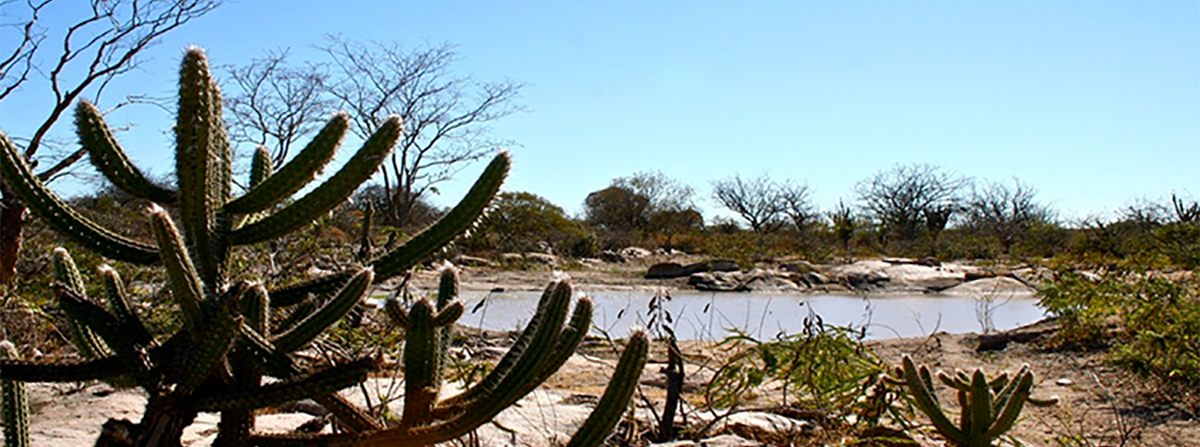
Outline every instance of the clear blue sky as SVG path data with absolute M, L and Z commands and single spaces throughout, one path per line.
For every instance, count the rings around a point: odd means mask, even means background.
M 575 213 L 588 193 L 605 187 L 612 178 L 655 169 L 695 187 L 700 205 L 713 216 L 710 181 L 738 174 L 808 182 L 820 208 L 853 198 L 853 184 L 895 164 L 932 163 L 966 177 L 1006 181 L 1016 177 L 1039 190 L 1039 197 L 1068 218 L 1107 213 L 1142 198 L 1161 199 L 1173 191 L 1200 197 L 1200 1 L 1114 2 L 1100 1 L 916 2 L 854 1 L 668 2 L 503 2 L 309 1 L 233 1 L 176 32 L 148 52 L 143 68 L 113 85 L 104 98 L 113 103 L 125 92 L 171 95 L 181 49 L 192 43 L 206 48 L 215 64 L 242 64 L 270 49 L 291 48 L 295 59 L 318 58 L 312 47 L 336 32 L 348 39 L 457 44 L 461 59 L 454 70 L 488 81 L 509 78 L 529 84 L 520 100 L 530 111 L 503 119 L 492 126 L 495 137 L 520 143 L 511 149 L 517 163 L 505 189 L 535 192 Z M 120 118 L 138 125 L 122 140 L 137 162 L 157 173 L 170 172 L 169 114 L 147 108 Z M 39 108 L 36 101 L 4 103 L 2 127 L 11 134 L 26 132 L 19 110 Z M 468 169 L 435 200 L 444 206 L 456 201 L 478 169 Z M 58 133 L 69 137 L 69 118 Z

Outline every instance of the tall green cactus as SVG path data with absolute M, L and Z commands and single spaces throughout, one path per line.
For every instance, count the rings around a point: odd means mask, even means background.
M 294 355 L 349 313 L 375 284 L 403 274 L 471 228 L 497 193 L 510 167 L 508 154 L 498 153 L 462 200 L 438 222 L 395 249 L 364 262 L 367 266 L 273 289 L 251 279 L 229 278 L 227 268 L 232 247 L 269 241 L 300 229 L 345 201 L 381 164 L 404 133 L 399 117 L 389 117 L 353 157 L 331 177 L 296 200 L 284 201 L 304 188 L 333 157 L 350 123 L 347 115 L 338 113 L 295 158 L 273 171 L 267 152 L 259 150 L 254 158 L 248 192 L 234 197 L 230 148 L 221 115 L 222 99 L 202 49 L 188 49 L 180 69 L 178 116 L 175 124 L 177 185 L 173 188 L 149 181 L 123 151 L 96 107 L 81 102 L 75 112 L 79 138 L 97 169 L 121 189 L 150 203 L 149 220 L 156 240 L 151 243 L 130 239 L 85 218 L 41 184 L 13 143 L 0 132 L 0 178 L 54 229 L 103 256 L 127 262 L 162 265 L 183 329 L 158 339 L 145 328 L 116 270 L 106 266 L 99 271 L 107 298 L 103 303 L 87 298 L 81 277 L 64 249 L 56 250 L 57 294 L 85 360 L 51 364 L 0 358 L 5 382 L 115 379 L 141 386 L 149 397 L 141 421 L 110 420 L 102 430 L 97 446 L 178 446 L 183 431 L 201 410 L 221 413 L 217 445 L 425 445 L 452 439 L 473 430 L 538 386 L 569 357 L 590 326 L 591 302 L 581 299 L 567 322 L 572 290 L 564 280 L 552 284 L 516 348 L 488 378 L 458 398 L 436 402 L 450 329 L 464 309 L 457 298 L 457 274 L 446 268 L 436 305 L 421 300 L 408 311 L 388 302 L 388 309 L 407 329 L 406 382 L 409 390 L 403 420 L 391 428 L 335 393 L 363 380 L 376 363 L 364 358 L 312 371 L 303 367 Z M 342 434 L 308 437 L 253 435 L 255 409 L 310 397 L 334 413 Z M 613 384 L 579 436 L 591 444 L 601 442 L 624 410 L 645 361 L 646 334 L 635 333 L 620 363 Z M 271 313 L 292 305 L 295 309 L 282 325 Z M 264 386 L 263 375 L 278 379 Z M 178 228 L 171 215 L 181 218 Z
M 961 413 L 958 426 L 952 422 L 940 404 L 933 388 L 933 381 L 927 366 L 917 367 L 909 356 L 905 356 L 901 366 L 896 369 L 897 378 L 888 377 L 890 381 L 904 385 L 909 389 L 917 408 L 929 417 L 937 431 L 954 445 L 964 447 L 991 447 L 994 441 L 1013 427 L 1026 402 L 1039 406 L 1054 405 L 1057 399 L 1037 399 L 1030 396 L 1035 376 L 1026 364 L 1011 380 L 1005 372 L 989 380 L 980 368 L 969 374 L 958 370 L 953 376 L 940 371 L 935 375 L 942 383 L 956 390 Z
M 0 411 L 2 415 L 0 419 L 4 425 L 5 447 L 28 447 L 30 443 L 28 428 L 29 424 L 28 420 L 30 409 L 24 383 L 0 377 Z M 0 359 L 8 358 L 17 359 L 19 355 L 14 345 L 10 341 L 0 341 Z

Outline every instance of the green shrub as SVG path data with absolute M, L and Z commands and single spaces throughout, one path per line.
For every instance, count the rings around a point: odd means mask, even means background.
M 783 405 L 803 409 L 827 412 L 831 416 L 855 415 L 858 420 L 871 420 L 877 422 L 879 415 L 891 405 L 881 406 L 869 396 L 887 398 L 875 388 L 886 368 L 873 352 L 862 343 L 863 332 L 851 328 L 826 325 L 816 316 L 805 318 L 805 329 L 798 334 L 783 334 L 770 341 L 761 341 L 741 332 L 726 338 L 719 344 L 735 352 L 718 370 L 706 388 L 706 397 L 711 407 L 731 407 L 742 403 L 751 391 L 770 381 L 782 382 L 783 387 Z
M 1195 279 L 1170 279 L 1161 274 L 1129 269 L 1115 269 L 1095 277 L 1068 270 L 1059 270 L 1040 292 L 1040 304 L 1051 314 L 1059 317 L 1062 326 L 1057 339 L 1064 343 L 1095 344 L 1109 342 L 1113 344 L 1112 359 L 1135 372 L 1149 376 L 1200 383 L 1200 282 Z

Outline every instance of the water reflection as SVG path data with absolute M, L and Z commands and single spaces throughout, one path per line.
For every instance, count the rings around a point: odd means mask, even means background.
M 1028 295 L 998 298 L 988 301 L 971 297 L 927 295 L 873 296 L 806 295 L 779 293 L 708 293 L 686 292 L 673 294 L 665 307 L 673 317 L 675 332 L 681 340 L 719 340 L 736 327 L 757 338 L 769 338 L 781 333 L 795 333 L 801 330 L 805 316 L 818 315 L 828 324 L 866 328 L 868 339 L 922 336 L 938 330 L 955 333 L 982 332 L 983 324 L 989 324 L 992 329 L 1003 330 L 1035 322 L 1043 318 L 1043 311 L 1036 306 L 1036 299 Z M 468 311 L 459 322 L 466 325 L 496 330 L 519 329 L 535 311 L 540 292 L 481 292 L 464 294 Z M 644 327 L 648 320 L 648 305 L 653 293 L 622 291 L 583 291 L 595 301 L 594 332 L 603 331 L 622 338 L 631 327 Z

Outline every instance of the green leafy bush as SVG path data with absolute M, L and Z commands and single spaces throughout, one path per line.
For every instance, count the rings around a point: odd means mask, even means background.
M 805 317 L 805 329 L 799 333 L 779 335 L 774 340 L 762 341 L 741 332 L 726 338 L 720 344 L 734 353 L 718 370 L 707 386 L 706 397 L 709 405 L 715 407 L 730 407 L 738 405 L 750 396 L 751 391 L 770 381 L 780 381 L 783 386 L 783 405 L 801 409 L 823 411 L 832 416 L 856 415 L 860 419 L 867 418 L 877 421 L 881 407 L 868 398 L 886 368 L 873 352 L 861 342 L 865 333 L 855 329 L 824 324 L 818 316 Z
M 1200 383 L 1200 282 L 1193 278 L 1169 278 L 1161 274 L 1128 269 L 1115 269 L 1096 275 L 1087 275 L 1070 270 L 1059 270 L 1040 292 L 1040 304 L 1051 314 L 1059 317 L 1062 327 L 1057 338 L 1064 343 L 1097 344 L 1103 342 L 1113 342 L 1112 359 L 1133 371 L 1150 376 Z

